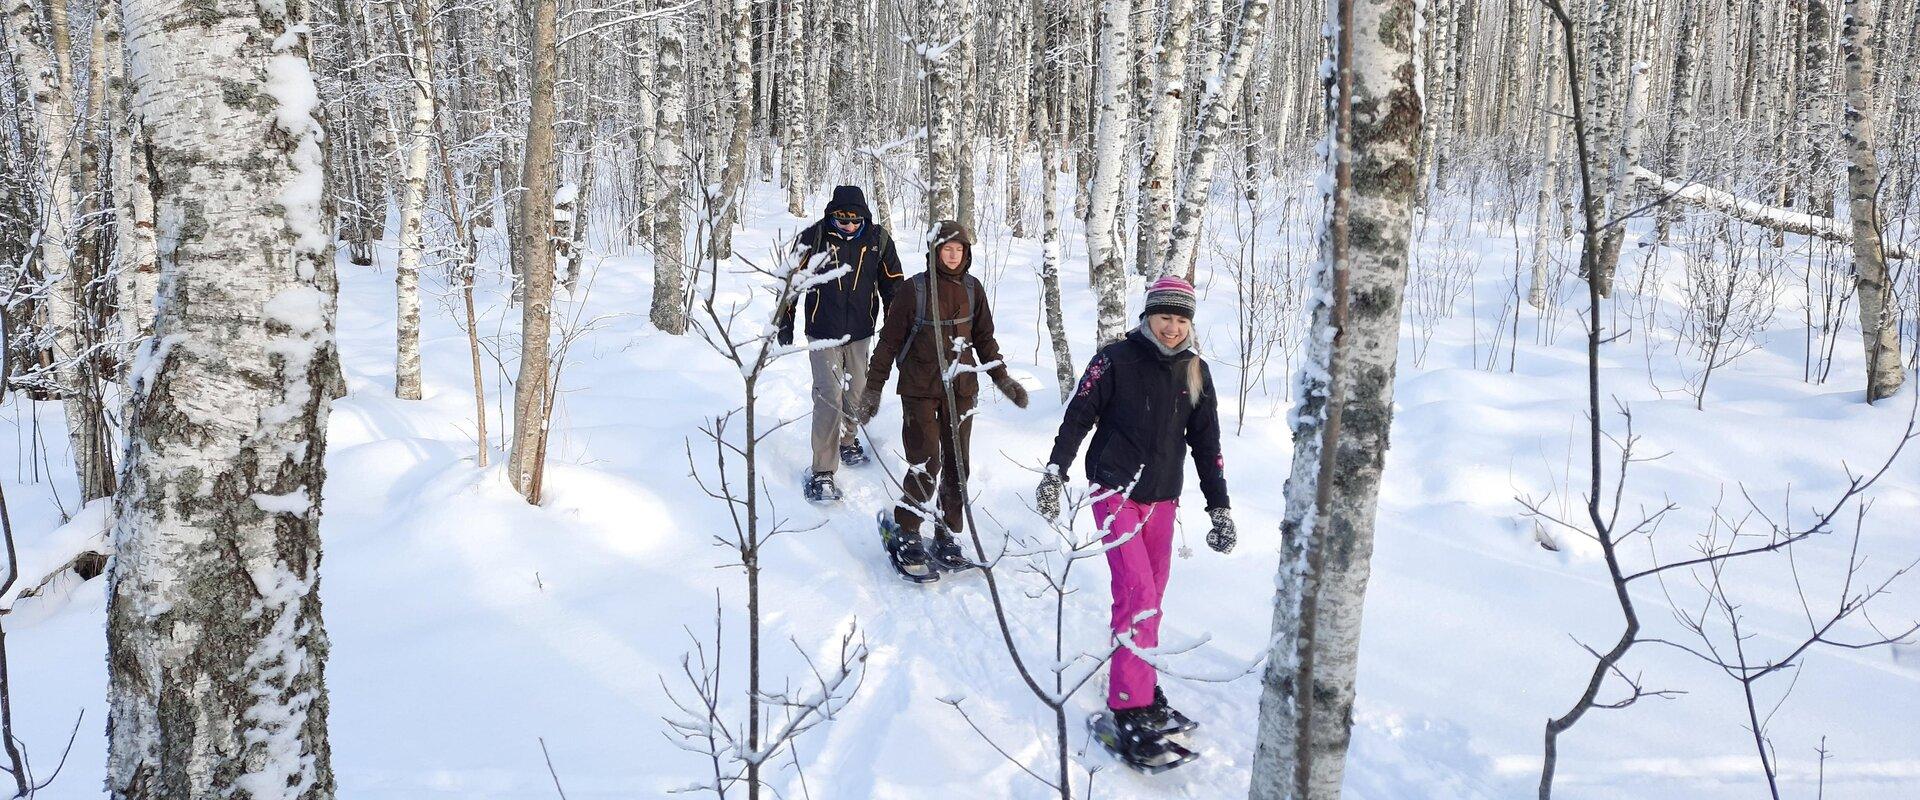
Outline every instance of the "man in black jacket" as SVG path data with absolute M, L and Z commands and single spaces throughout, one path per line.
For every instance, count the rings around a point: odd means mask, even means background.
M 835 187 L 823 218 L 802 232 L 794 244 L 801 258 L 798 270 L 802 276 L 839 273 L 806 289 L 794 304 L 779 310 L 779 343 L 793 343 L 795 312 L 801 313 L 807 338 L 818 345 L 809 351 L 814 399 L 812 426 L 812 474 L 805 488 L 809 501 L 837 500 L 841 494 L 833 479 L 837 466 L 864 463 L 868 457 L 859 443 L 849 413 L 851 402 L 863 395 L 872 337 L 884 303 L 889 302 L 904 274 L 889 232 L 873 222 L 862 190 L 856 186 Z

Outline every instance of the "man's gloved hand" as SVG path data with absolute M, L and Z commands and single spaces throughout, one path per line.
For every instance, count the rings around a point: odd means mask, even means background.
M 1028 406 L 1028 394 L 1025 388 L 1008 374 L 1003 372 L 994 379 L 995 386 L 1017 407 L 1023 409 Z
M 882 387 L 870 384 L 848 411 L 857 424 L 864 425 L 871 421 L 875 414 L 881 401 Z
M 1056 465 L 1047 465 L 1043 478 L 1036 490 L 1036 508 L 1048 521 L 1059 517 L 1061 492 L 1064 482 L 1063 469 Z
M 1211 549 L 1223 554 L 1230 553 L 1237 541 L 1235 527 L 1228 508 L 1213 508 L 1208 510 L 1213 525 L 1206 537 L 1206 542 Z

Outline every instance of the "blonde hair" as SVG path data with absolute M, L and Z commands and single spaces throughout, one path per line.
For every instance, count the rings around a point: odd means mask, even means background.
M 1187 386 L 1192 404 L 1199 405 L 1204 385 L 1202 367 L 1202 359 L 1196 334 L 1190 330 L 1188 345 L 1194 355 L 1189 361 L 1188 365 Z

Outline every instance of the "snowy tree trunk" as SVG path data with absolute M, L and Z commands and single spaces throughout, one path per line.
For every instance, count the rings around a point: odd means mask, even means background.
M 1095 127 L 1094 168 L 1086 227 L 1091 279 L 1096 296 L 1096 347 L 1121 339 L 1126 330 L 1126 282 L 1120 249 L 1115 233 L 1130 107 L 1126 65 L 1131 36 L 1131 9 L 1128 0 L 1104 0 L 1100 14 L 1100 83 Z
M 1842 32 L 1846 85 L 1845 139 L 1852 158 L 1848 171 L 1849 204 L 1853 237 L 1854 281 L 1859 300 L 1858 307 L 1867 372 L 1866 398 L 1869 403 L 1891 396 L 1902 386 L 1904 376 L 1898 329 L 1894 323 L 1898 315 L 1881 240 L 1878 199 L 1881 180 L 1874 127 L 1871 82 L 1875 65 L 1872 43 L 1873 0 L 1846 0 Z
M 654 275 L 649 319 L 658 330 L 677 335 L 685 332 L 687 323 L 684 299 L 685 231 L 682 204 L 688 195 L 688 169 L 685 156 L 688 72 L 685 61 L 685 22 L 677 12 L 661 18 L 657 34 L 656 73 L 660 81 L 654 86 L 658 96 L 656 138 L 652 161 L 657 165 L 658 181 L 652 201 Z
M 1665 150 L 1667 175 L 1685 179 L 1691 169 L 1693 139 L 1696 125 L 1693 119 L 1695 94 L 1693 84 L 1703 38 L 1699 31 L 1697 0 L 1680 0 L 1679 25 L 1670 83 L 1667 138 Z M 1658 214 L 1656 240 L 1665 243 L 1671 224 L 1678 219 L 1678 210 L 1675 204 L 1663 204 Z
M 1369 571 L 1377 497 L 1392 418 L 1392 390 L 1414 207 L 1421 112 L 1415 65 L 1414 0 L 1330 0 L 1334 68 L 1329 70 L 1330 202 L 1321 233 L 1322 263 L 1317 275 L 1307 357 L 1299 378 L 1299 401 L 1292 418 L 1296 454 L 1285 490 L 1284 536 L 1274 620 L 1274 645 L 1265 670 L 1250 797 L 1259 800 L 1339 798 L 1350 730 L 1363 600 Z
M 928 172 L 927 232 L 929 237 L 938 221 L 959 218 L 960 151 L 957 104 L 963 102 L 956 83 L 956 76 L 959 44 L 948 40 L 958 36 L 958 16 L 948 0 L 930 0 L 926 18 L 931 21 L 930 41 L 920 43 L 920 47 L 945 49 L 927 54 L 925 65 L 927 70 Z
M 558 0 L 536 0 L 533 7 L 532 49 L 533 65 L 519 213 L 523 231 L 515 246 L 521 253 L 523 297 L 520 364 L 515 386 L 514 421 L 508 465 L 510 481 L 529 503 L 539 504 L 541 461 L 548 419 L 549 343 L 555 263 L 553 205 L 557 178 L 555 136 L 557 66 L 556 21 Z
M 1648 85 L 1648 67 L 1643 61 L 1628 67 L 1628 80 L 1625 96 L 1626 105 L 1620 118 L 1620 126 L 1607 181 L 1611 197 L 1607 204 L 1611 214 L 1624 214 L 1632 208 L 1639 184 L 1632 174 L 1633 169 L 1640 166 L 1642 148 L 1647 128 L 1646 113 Z M 1620 224 L 1607 229 L 1595 269 L 1601 296 L 1609 296 L 1620 259 L 1627 226 Z
M 753 123 L 752 27 L 752 0 L 731 0 L 728 23 L 730 27 L 730 52 L 731 98 L 734 112 L 732 129 L 718 191 L 723 211 L 711 234 L 710 251 L 715 258 L 726 259 L 733 256 L 732 234 L 739 217 L 739 209 L 734 201 L 744 181 L 748 155 L 748 145 Z
M 1172 229 L 1166 260 L 1159 266 L 1158 273 L 1192 275 L 1197 258 L 1201 227 L 1210 197 L 1217 159 L 1229 122 L 1233 118 L 1242 87 L 1254 61 L 1259 41 L 1263 34 L 1270 0 L 1244 0 L 1232 46 L 1207 86 L 1200 103 L 1193 146 L 1188 155 L 1180 185 L 1182 194 Z
M 115 85 L 110 90 L 114 109 L 112 113 L 114 194 L 118 207 L 115 214 L 116 285 L 119 334 L 126 342 L 136 343 L 151 335 L 158 284 L 158 273 L 151 176 L 147 152 L 140 139 L 132 109 L 132 97 L 124 62 L 125 45 L 121 30 L 119 2 L 108 0 L 101 21 L 110 27 L 110 39 L 106 53 L 110 63 L 107 71 Z
M 1550 275 L 1550 244 L 1559 240 L 1552 221 L 1553 212 L 1558 204 L 1558 166 L 1562 127 L 1560 121 L 1567 113 L 1565 91 L 1559 88 L 1564 82 L 1561 76 L 1562 64 L 1560 59 L 1550 59 L 1543 91 L 1550 95 L 1544 127 L 1539 186 L 1535 204 L 1535 220 L 1533 233 L 1532 269 L 1528 300 L 1530 307 L 1543 311 L 1548 308 L 1552 291 Z
M 424 0 L 413 0 L 409 4 L 411 24 L 408 65 L 412 112 L 408 141 L 400 222 L 400 245 L 396 263 L 396 293 L 397 301 L 395 397 L 405 400 L 421 400 L 420 310 L 419 275 L 425 244 L 424 220 L 430 152 L 435 118 L 435 107 L 432 66 L 431 13 Z
M 118 800 L 219 797 L 319 800 L 333 797 L 324 670 L 328 647 L 318 595 L 320 506 L 327 413 L 325 387 L 333 366 L 334 281 L 317 94 L 306 56 L 304 2 L 264 5 L 238 0 L 183 5 L 179 0 L 128 0 L 124 12 L 130 68 L 155 174 L 165 299 L 134 372 L 124 487 L 115 498 L 115 557 L 108 586 L 109 794 Z
M 1057 141 L 1049 127 L 1048 103 L 1043 101 L 1036 107 L 1041 156 L 1043 223 L 1043 259 L 1041 273 L 1044 311 L 1048 333 L 1056 365 L 1056 379 L 1062 402 L 1067 401 L 1075 385 L 1075 368 L 1072 361 L 1062 308 L 1058 273 L 1062 260 L 1062 240 L 1058 194 L 1059 160 Z
M 48 0 L 44 19 L 29 0 L 7 0 L 5 30 L 32 111 L 33 133 L 38 138 L 39 184 L 43 199 L 38 236 L 39 267 L 45 286 L 40 305 L 46 330 L 50 333 L 53 380 L 58 385 L 73 461 L 84 501 L 107 496 L 114 490 L 110 450 L 92 370 L 87 368 L 80 327 L 85 323 L 80 298 L 87 275 L 75 274 L 86 266 L 72 257 L 79 243 L 75 175 L 80 164 L 75 132 L 81 130 L 72 98 L 72 68 L 66 0 Z
M 1179 134 L 1184 115 L 1184 96 L 1189 42 L 1194 23 L 1194 0 L 1170 0 L 1166 10 L 1166 27 L 1159 55 L 1159 71 L 1151 98 L 1147 152 L 1140 186 L 1139 259 L 1135 267 L 1143 274 L 1152 274 L 1165 258 L 1171 234 L 1177 163 L 1180 155 Z
M 810 89 L 804 66 L 814 51 L 804 43 L 805 0 L 781 0 L 785 15 L 784 30 L 787 39 L 788 79 L 780 88 L 784 103 L 782 149 L 782 165 L 787 192 L 788 213 L 794 216 L 805 216 L 807 211 L 805 204 L 808 186 L 808 160 L 805 154 L 810 148 L 808 93 Z

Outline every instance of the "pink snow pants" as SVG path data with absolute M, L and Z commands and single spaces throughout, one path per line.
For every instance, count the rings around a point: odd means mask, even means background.
M 1151 705 L 1158 677 L 1154 668 L 1118 641 L 1118 635 L 1130 631 L 1133 644 L 1140 649 L 1158 647 L 1159 611 L 1168 579 L 1177 499 L 1144 504 L 1127 499 L 1124 492 L 1115 491 L 1093 504 L 1094 519 L 1106 532 L 1104 540 L 1110 543 L 1133 531 L 1133 537 L 1106 552 L 1111 574 L 1112 611 L 1110 620 L 1116 647 L 1110 662 L 1108 706 L 1116 710 Z M 1155 612 L 1150 617 L 1136 622 L 1137 616 L 1146 611 Z

